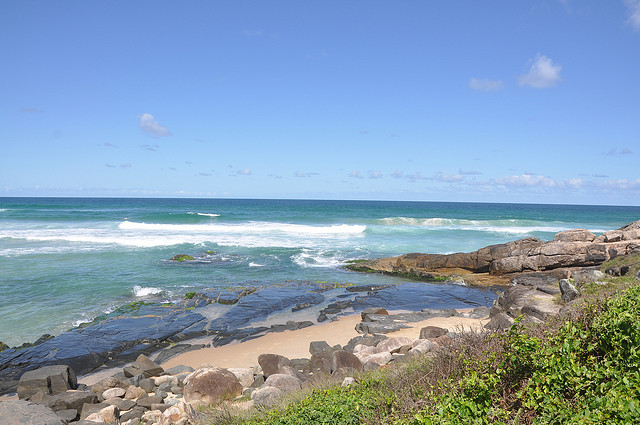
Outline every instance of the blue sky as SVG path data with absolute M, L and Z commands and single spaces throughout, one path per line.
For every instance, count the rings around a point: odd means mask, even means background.
M 107 196 L 367 199 L 640 205 L 640 0 L 455 1 L 451 2 L 407 1 L 11 1 L 0 3 L 0 144 L 0 196 Z

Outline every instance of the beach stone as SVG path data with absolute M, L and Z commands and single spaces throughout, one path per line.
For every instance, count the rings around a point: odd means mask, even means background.
M 63 393 L 57 394 L 53 396 L 49 399 L 48 406 L 55 411 L 73 409 L 80 411 L 85 403 L 89 403 L 90 404 L 99 402 L 98 397 L 92 391 L 82 391 L 70 390 Z
M 265 407 L 271 406 L 276 403 L 283 393 L 281 390 L 276 387 L 270 386 L 265 386 L 259 389 L 258 389 L 252 393 L 251 397 L 254 402 L 256 406 L 260 406 Z
M 597 237 L 591 231 L 584 229 L 573 229 L 556 233 L 554 237 L 554 241 L 571 242 L 592 242 Z
M 98 412 L 104 408 L 109 407 L 109 405 L 105 403 L 85 403 L 82 407 L 80 411 L 80 416 L 81 420 L 84 420 L 89 416 L 94 413 Z
M 145 394 L 146 394 L 146 391 L 139 387 L 132 385 L 131 385 L 126 389 L 124 397 L 126 399 L 136 399 L 140 397 Z
M 154 392 L 155 386 L 155 379 L 151 378 L 144 378 L 146 379 L 142 379 L 139 383 L 138 386 L 144 390 L 148 393 L 150 393 Z
M 111 389 L 117 387 L 122 383 L 114 377 L 108 377 L 102 379 L 91 386 L 91 391 L 98 395 L 102 395 L 106 390 Z
M 102 393 L 102 398 L 104 399 L 108 399 L 116 397 L 122 397 L 126 394 L 126 390 L 118 387 L 115 388 L 111 388 L 106 390 Z
M 274 354 L 261 354 L 258 358 L 258 363 L 262 369 L 264 375 L 268 378 L 270 375 L 279 373 L 281 367 L 290 365 L 290 360 L 282 355 Z
M 143 407 L 147 408 L 151 410 L 152 405 L 155 404 L 162 403 L 163 399 L 161 396 L 156 395 L 150 396 L 152 395 L 145 394 L 137 399 L 136 402 L 137 405 Z
M 78 411 L 75 409 L 65 409 L 67 410 L 63 410 L 55 412 L 58 417 L 67 422 L 75 421 L 78 417 Z
M 159 387 L 165 384 L 169 384 L 170 386 L 174 385 L 178 385 L 178 378 L 174 376 L 168 375 L 165 375 L 154 378 L 154 380 L 155 386 Z
M 481 319 L 486 317 L 489 316 L 490 312 L 490 308 L 486 306 L 480 306 L 475 308 L 468 314 L 469 319 L 470 318 L 477 319 Z
M 325 348 L 330 348 L 329 344 L 325 341 L 312 341 L 311 343 L 310 341 L 309 351 L 311 355 L 313 355 L 322 352 Z
M 422 339 L 424 340 L 418 340 L 416 341 L 421 341 L 413 345 L 412 347 L 409 351 L 409 353 L 426 353 L 431 351 L 438 346 L 437 345 L 437 344 L 427 339 Z
M 367 308 L 361 312 L 361 319 L 364 323 L 365 322 L 371 321 L 369 317 L 369 316 L 373 314 L 378 315 L 389 315 L 388 311 L 384 308 L 378 307 L 369 307 L 371 308 Z
M 239 381 L 243 388 L 250 387 L 254 380 L 254 376 L 253 369 L 249 368 L 228 368 L 229 371 L 234 374 Z
M 143 374 L 139 374 L 132 377 L 125 379 L 123 382 L 124 385 L 130 385 L 139 386 L 139 384 L 144 378 L 145 380 L 145 375 Z
M 393 356 L 390 352 L 384 351 L 383 352 L 375 353 L 366 357 L 363 361 L 363 363 L 372 362 L 374 362 L 379 365 L 384 365 L 392 361 L 393 360 Z
M 412 340 L 406 337 L 393 337 L 384 340 L 379 343 L 376 347 L 376 351 L 379 353 L 384 352 L 393 352 L 399 349 L 404 345 L 412 344 Z
M 184 419 L 186 421 L 188 418 L 187 410 L 189 409 L 185 403 L 181 402 L 173 406 L 170 406 L 165 409 L 162 414 L 162 417 L 158 423 L 161 425 L 177 424 Z
M 504 330 L 508 329 L 515 323 L 514 319 L 509 316 L 506 313 L 502 312 L 493 316 L 490 320 L 485 326 L 486 329 L 493 330 Z
M 66 424 L 51 408 L 27 401 L 23 400 L 13 400 L 0 402 L 0 422 L 4 425 L 64 425 Z
M 116 406 L 121 411 L 127 411 L 131 409 L 135 406 L 136 406 L 136 402 L 118 397 L 112 397 L 114 398 L 109 398 L 104 400 L 103 403 Z
M 119 419 L 119 409 L 115 406 L 111 405 L 111 406 L 106 407 L 97 412 L 93 413 L 89 415 L 85 418 L 86 421 L 99 422 L 101 421 L 105 423 L 117 423 Z
M 178 365 L 176 366 L 166 370 L 165 373 L 166 373 L 173 376 L 181 374 L 186 372 L 190 373 L 194 371 L 195 370 L 193 367 L 184 365 Z
M 287 374 L 275 374 L 268 377 L 265 382 L 264 386 L 270 386 L 275 387 L 285 393 L 297 390 L 301 388 L 301 381 L 295 377 Z
M 231 372 L 225 369 L 219 368 L 203 368 L 191 373 L 185 380 L 184 395 L 185 401 L 188 403 L 194 402 L 208 404 L 216 404 L 224 400 L 231 399 L 241 394 L 243 389 L 237 377 Z
M 331 369 L 332 373 L 339 369 L 348 368 L 352 368 L 358 371 L 362 371 L 362 363 L 355 355 L 344 350 L 336 350 L 332 355 L 331 365 Z
M 559 286 L 561 293 L 561 298 L 563 303 L 567 303 L 573 300 L 579 296 L 579 293 L 575 286 L 567 279 L 561 279 L 559 282 Z
M 355 383 L 355 378 L 351 377 L 345 377 L 341 385 L 342 387 L 346 387 Z
M 160 375 L 164 373 L 164 369 L 153 361 L 143 354 L 140 354 L 133 365 L 138 368 L 147 378 Z
M 446 335 L 447 331 L 448 330 L 440 327 L 432 326 L 427 326 L 422 328 L 421 327 L 419 339 L 422 339 L 437 338 L 443 335 Z
M 147 410 L 147 409 L 144 408 L 139 406 L 135 406 L 130 410 L 121 414 L 120 421 L 125 422 L 131 420 L 136 420 L 136 424 L 138 423 L 137 420 L 140 419 Z
M 63 365 L 52 365 L 43 367 L 23 373 L 19 381 L 17 388 L 18 398 L 23 399 L 29 398 L 40 390 L 52 395 L 58 394 L 77 387 L 77 379 L 74 371 L 69 366 Z

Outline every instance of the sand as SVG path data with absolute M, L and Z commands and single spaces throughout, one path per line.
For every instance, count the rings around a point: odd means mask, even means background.
M 165 369 L 178 365 L 187 365 L 197 369 L 200 365 L 209 364 L 224 368 L 243 368 L 256 366 L 258 355 L 265 353 L 279 354 L 289 358 L 309 358 L 309 342 L 325 340 L 331 346 L 338 344 L 344 345 L 352 338 L 358 335 L 354 326 L 361 321 L 360 313 L 340 318 L 336 321 L 317 325 L 293 331 L 287 331 L 276 333 L 268 333 L 261 337 L 244 342 L 235 343 L 213 348 L 205 348 L 188 352 L 175 357 L 162 364 Z M 438 317 L 419 322 L 408 323 L 409 328 L 386 334 L 390 337 L 404 336 L 414 339 L 419 337 L 420 328 L 427 326 L 437 326 L 453 331 L 482 327 L 489 319 L 473 319 L 457 317 Z

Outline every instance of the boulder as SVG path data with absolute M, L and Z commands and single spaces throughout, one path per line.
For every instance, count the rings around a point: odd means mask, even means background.
M 236 376 L 243 388 L 250 387 L 254 380 L 254 376 L 253 369 L 249 368 L 230 368 L 226 370 L 228 370 Z
M 106 390 L 102 393 L 102 397 L 103 399 L 107 399 L 116 397 L 120 398 L 125 396 L 126 390 L 118 387 L 114 388 L 111 388 Z
M 102 395 L 106 390 L 117 387 L 122 383 L 114 377 L 107 377 L 97 382 L 91 386 L 91 391 L 97 394 Z
M 561 279 L 559 283 L 560 290 L 562 295 L 561 296 L 562 302 L 567 303 L 573 300 L 579 296 L 579 293 L 575 286 L 567 279 Z
M 276 354 L 261 354 L 258 358 L 258 363 L 262 369 L 264 375 L 268 378 L 270 375 L 279 373 L 281 367 L 290 365 L 290 360 L 283 356 Z
M 242 386 L 236 376 L 228 370 L 220 368 L 214 367 L 199 369 L 187 376 L 185 380 L 184 394 L 184 398 L 187 403 L 192 403 L 217 404 L 222 401 L 235 398 L 242 393 Z
M 370 314 L 387 315 L 389 314 L 387 310 L 385 308 L 377 307 L 372 307 L 366 309 L 361 312 L 361 317 L 362 321 L 366 322 L 369 321 L 368 317 Z
M 317 354 L 321 352 L 326 348 L 330 348 L 329 344 L 325 341 L 311 341 L 310 344 L 309 351 L 311 355 Z
M 421 327 L 419 339 L 422 339 L 437 338 L 443 335 L 446 335 L 447 331 L 448 330 L 440 327 L 432 326 L 427 326 L 422 328 Z
M 158 376 L 164 373 L 164 369 L 153 361 L 143 354 L 140 354 L 134 363 L 133 366 L 140 370 L 143 375 L 148 378 L 155 376 Z
M 91 414 L 86 417 L 85 420 L 91 422 L 102 422 L 110 424 L 114 424 L 118 422 L 119 418 L 119 409 L 115 406 L 109 406 L 104 408 L 97 412 Z
M 287 374 L 273 374 L 266 379 L 264 386 L 271 386 L 277 388 L 284 393 L 291 392 L 297 390 L 301 388 L 301 381 L 295 377 Z
M 63 365 L 54 365 L 52 366 L 46 366 L 41 368 L 26 372 L 22 375 L 18 383 L 17 391 L 19 399 L 25 399 L 33 395 L 39 391 L 43 391 L 48 394 L 55 395 L 77 387 L 77 379 L 74 371 L 69 366 Z
M 571 229 L 573 230 L 564 231 L 557 233 L 554 237 L 554 241 L 571 242 L 593 242 L 597 236 L 590 231 L 585 229 Z
M 331 365 L 331 369 L 332 373 L 338 369 L 347 368 L 352 368 L 358 371 L 362 371 L 362 363 L 355 355 L 344 350 L 336 350 L 332 355 Z
M 400 348 L 404 345 L 412 344 L 412 340 L 406 337 L 393 337 L 384 340 L 379 343 L 376 347 L 376 352 L 378 353 L 387 352 L 392 353 Z
M 88 404 L 98 403 L 98 397 L 91 391 L 84 391 L 70 390 L 63 393 L 57 394 L 53 396 L 49 399 L 48 406 L 52 408 L 55 411 L 73 409 L 80 411 L 85 403 L 90 403 Z
M 169 375 L 173 375 L 172 376 L 187 372 L 190 373 L 194 371 L 194 368 L 184 365 L 178 365 L 174 367 L 169 369 L 168 368 L 165 372 Z
M 252 393 L 251 397 L 254 402 L 256 406 L 260 406 L 265 407 L 271 406 L 277 402 L 277 401 L 283 394 L 281 390 L 275 387 L 271 386 L 265 386 L 257 390 Z
M 125 422 L 129 420 L 135 419 L 137 425 L 138 421 L 136 420 L 140 419 L 147 410 L 141 407 L 137 406 L 136 406 L 132 408 L 132 409 L 122 413 L 120 417 L 121 422 Z
M 491 318 L 489 322 L 485 326 L 485 328 L 491 330 L 505 330 L 510 328 L 516 321 L 505 313 L 503 312 L 497 314 Z
M 21 400 L 5 401 L 0 402 L 0 420 L 3 425 L 64 425 L 66 424 L 51 408 L 27 401 Z
M 113 397 L 115 398 L 109 398 L 104 400 L 103 403 L 110 405 L 116 406 L 121 411 L 127 411 L 131 409 L 135 406 L 136 406 L 136 402 L 118 397 Z
M 146 391 L 139 387 L 132 385 L 130 385 L 126 390 L 124 397 L 126 399 L 136 399 L 140 397 L 145 394 L 146 394 Z

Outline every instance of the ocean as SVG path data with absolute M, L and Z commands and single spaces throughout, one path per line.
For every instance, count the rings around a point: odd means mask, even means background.
M 260 287 L 285 283 L 292 288 L 307 282 L 365 285 L 378 284 L 410 284 L 401 278 L 351 272 L 342 267 L 347 260 L 392 256 L 414 252 L 441 253 L 464 252 L 529 236 L 550 240 L 556 232 L 583 227 L 599 234 L 640 219 L 640 207 L 419 202 L 211 199 L 25 198 L 0 198 L 0 341 L 12 346 L 33 341 L 45 333 L 56 335 L 93 318 L 135 301 L 170 301 L 183 297 L 188 292 L 211 288 Z M 406 307 L 468 307 L 491 304 L 496 292 L 482 288 L 467 288 L 462 292 L 452 290 L 454 284 L 428 285 L 429 296 Z M 169 260 L 176 254 L 190 254 L 195 260 L 180 263 Z

